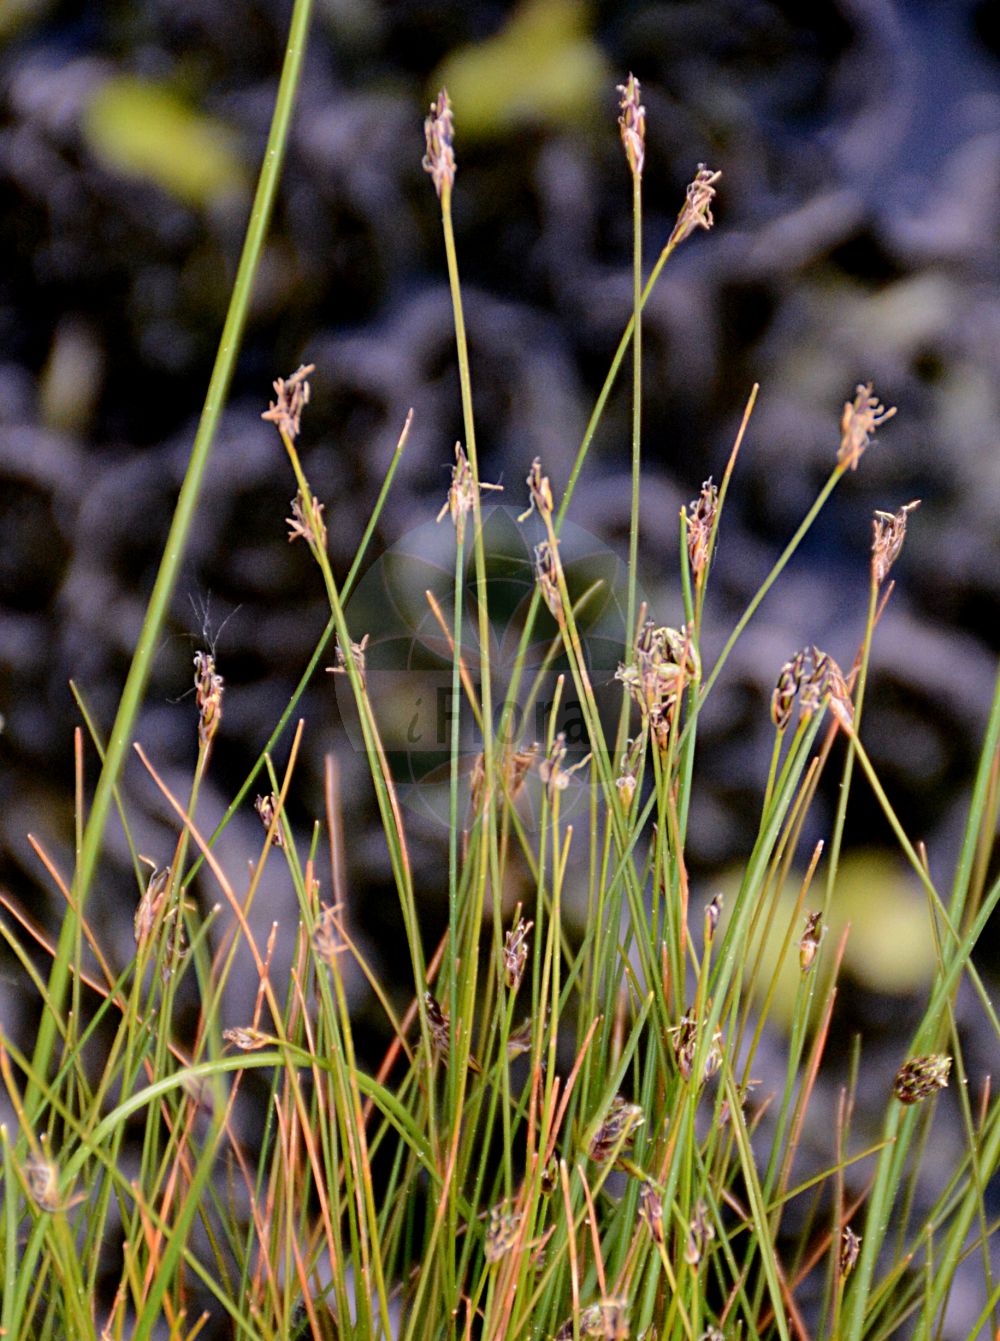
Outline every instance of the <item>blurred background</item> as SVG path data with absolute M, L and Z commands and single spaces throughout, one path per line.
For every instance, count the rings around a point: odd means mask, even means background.
M 282 190 L 195 535 L 137 733 L 168 781 L 183 793 L 197 751 L 191 656 L 213 639 L 228 693 L 200 818 L 210 828 L 244 778 L 299 677 L 327 617 L 321 585 L 303 546 L 288 546 L 284 520 L 294 486 L 276 434 L 260 420 L 274 377 L 316 363 L 302 446 L 306 471 L 326 510 L 336 572 L 346 572 L 410 405 L 414 430 L 370 554 L 374 561 L 438 513 L 461 424 L 438 203 L 421 165 L 425 108 L 442 80 L 453 97 L 459 170 L 454 203 L 484 479 L 502 481 L 517 508 L 535 454 L 560 490 L 631 308 L 631 186 L 618 135 L 616 85 L 634 70 L 647 108 L 646 270 L 657 256 L 699 163 L 722 171 L 713 233 L 692 236 L 670 262 L 646 310 L 641 579 L 658 622 L 678 623 L 677 513 L 712 473 L 719 479 L 753 381 L 762 387 L 728 503 L 708 606 L 705 657 L 710 662 L 833 466 L 842 405 L 865 380 L 899 413 L 836 496 L 734 654 L 702 720 L 690 852 L 693 877 L 706 898 L 730 878 L 751 842 L 772 739 L 767 702 L 781 664 L 807 642 L 851 665 L 865 619 L 871 512 L 922 499 L 894 574 L 898 586 L 878 632 L 863 736 L 912 838 L 927 841 L 935 875 L 950 872 L 1000 651 L 1000 66 L 1000 13 L 974 0 L 696 0 L 628 3 L 318 0 Z M 0 12 L 0 713 L 0 885 L 44 922 L 60 907 L 25 837 L 34 832 L 64 871 L 71 869 L 73 677 L 103 731 L 111 724 L 206 390 L 272 109 L 291 5 L 277 0 L 7 0 Z M 861 1023 L 876 1054 L 887 1015 L 903 1023 L 930 970 L 925 917 L 863 782 L 856 782 L 840 914 L 856 918 L 842 1039 Z M 320 673 L 301 704 L 308 726 L 290 814 L 303 835 L 322 808 L 322 757 L 334 749 L 342 766 L 349 904 L 378 968 L 390 974 L 398 911 L 363 760 L 348 746 L 330 678 Z M 594 443 L 571 513 L 578 526 L 622 557 L 627 551 L 630 389 L 627 368 Z M 115 822 L 91 916 L 115 963 L 130 954 L 135 887 Z M 410 845 L 431 940 L 444 917 L 442 826 L 413 813 Z M 133 762 L 126 777 L 140 850 L 166 861 L 173 843 L 161 800 Z M 259 851 L 261 830 L 249 804 L 219 845 L 223 862 L 236 876 Z M 259 921 L 297 916 L 277 861 Z M 823 786 L 805 841 L 828 834 L 839 767 Z M 5 1027 L 28 1023 L 29 998 L 4 991 Z

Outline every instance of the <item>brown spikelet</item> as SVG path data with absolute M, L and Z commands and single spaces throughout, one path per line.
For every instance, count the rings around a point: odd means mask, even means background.
M 550 612 L 560 625 L 564 622 L 564 613 L 561 593 L 559 589 L 558 576 L 561 567 L 557 550 L 547 541 L 543 541 L 534 548 L 536 580 L 544 600 Z
M 520 985 L 528 955 L 528 935 L 533 925 L 533 922 L 526 922 L 519 916 L 513 928 L 506 933 L 503 954 L 503 969 L 505 982 L 509 990 L 516 992 Z
M 366 650 L 370 635 L 366 633 L 360 642 L 351 641 L 351 654 L 361 682 L 364 687 L 366 682 Z M 336 642 L 335 651 L 337 662 L 337 666 L 328 668 L 328 673 L 341 674 L 347 674 L 347 661 L 338 637 Z
M 718 508 L 718 490 L 711 477 L 703 483 L 699 497 L 691 502 L 683 513 L 687 536 L 688 555 L 691 569 L 696 578 L 701 575 L 707 563 L 711 536 Z
M 489 1224 L 486 1235 L 484 1249 L 484 1256 L 488 1264 L 496 1263 L 510 1251 L 517 1239 L 522 1216 L 511 1208 L 509 1203 L 504 1202 L 492 1207 L 489 1216 Z
M 310 401 L 310 385 L 307 378 L 315 369 L 315 364 L 302 365 L 287 378 L 278 378 L 273 383 L 276 399 L 261 416 L 263 420 L 273 422 L 290 441 L 294 442 L 300 431 L 301 412 Z
M 442 88 L 437 98 L 430 106 L 430 113 L 424 123 L 426 146 L 426 153 L 422 161 L 423 168 L 430 174 L 439 198 L 451 191 L 454 183 L 456 166 L 453 148 L 453 116 L 447 90 Z
M 274 821 L 278 799 L 273 792 L 264 796 L 258 795 L 255 802 L 255 810 L 265 830 L 270 830 Z M 284 836 L 280 824 L 274 827 L 272 841 L 275 847 L 284 848 L 285 844 Z
M 159 914 L 169 890 L 171 874 L 170 865 L 153 870 L 136 910 L 134 918 L 134 934 L 137 945 L 141 945 L 149 935 Z M 148 858 L 142 859 L 152 865 Z
M 914 500 L 893 514 L 876 510 L 873 521 L 872 561 L 872 576 L 876 586 L 882 586 L 901 551 L 905 538 L 909 513 L 919 507 L 921 500 Z
M 285 519 L 289 529 L 288 539 L 290 543 L 301 538 L 309 544 L 314 544 L 325 550 L 327 542 L 327 529 L 322 517 L 325 505 L 313 499 L 310 505 L 300 490 L 290 504 L 292 515 Z
M 661 1245 L 665 1242 L 665 1231 L 663 1215 L 663 1203 L 661 1197 L 652 1183 L 647 1180 L 640 1189 L 640 1215 L 647 1225 L 654 1242 Z
M 452 480 L 445 503 L 439 512 L 436 520 L 440 522 L 446 514 L 450 513 L 459 543 L 464 542 L 465 530 L 465 519 L 474 510 L 476 498 L 476 488 L 474 475 L 466 454 L 460 442 L 455 443 L 455 464 L 452 470 Z M 485 483 L 480 483 L 479 489 L 502 491 L 503 485 Z
M 821 921 L 822 916 L 821 912 L 813 912 L 806 915 L 806 925 L 802 936 L 799 942 L 799 949 L 800 969 L 803 974 L 808 973 L 812 966 L 819 948 L 823 933 Z
M 194 657 L 196 702 L 199 712 L 199 739 L 206 745 L 210 744 L 214 738 L 221 720 L 224 685 L 223 677 L 216 673 L 214 657 L 208 653 L 197 652 Z
M 645 148 L 645 108 L 640 104 L 641 91 L 639 81 L 630 73 L 625 85 L 619 85 L 621 115 L 619 117 L 619 125 L 622 139 L 631 172 L 636 178 L 641 178 L 643 172 Z
M 782 666 L 775 689 L 772 696 L 771 709 L 772 720 L 779 731 L 786 730 L 791 720 L 802 677 L 804 666 L 804 653 L 800 652 Z
M 268 1035 L 252 1027 L 234 1027 L 223 1030 L 223 1039 L 242 1051 L 254 1051 L 262 1048 L 272 1041 Z
M 939 1054 L 931 1054 L 910 1059 L 901 1068 L 896 1076 L 893 1088 L 895 1096 L 902 1104 L 909 1105 L 922 1101 L 939 1090 L 947 1087 L 952 1061 L 951 1057 Z
M 870 382 L 865 385 L 859 384 L 853 401 L 845 403 L 841 420 L 841 441 L 837 458 L 838 464 L 856 470 L 861 457 L 872 442 L 875 430 L 896 414 L 895 406 L 888 409 L 877 400 Z
M 681 244 L 697 227 L 708 231 L 715 225 L 711 207 L 716 193 L 715 184 L 721 177 L 721 172 L 708 169 L 702 164 L 693 180 L 687 188 L 685 202 L 679 214 L 670 238 L 670 245 L 675 246 Z
M 715 1229 L 708 1218 L 707 1207 L 700 1199 L 695 1205 L 688 1228 L 684 1256 L 689 1265 L 697 1267 L 701 1262 L 708 1244 L 715 1236 Z
M 614 1153 L 618 1158 L 630 1150 L 634 1142 L 635 1130 L 645 1121 L 642 1107 L 627 1101 L 617 1094 L 612 1100 L 604 1119 L 597 1129 L 590 1143 L 589 1151 L 590 1157 L 596 1163 L 606 1163 Z
M 838 1264 L 838 1270 L 841 1277 L 846 1277 L 854 1267 L 859 1256 L 862 1239 L 852 1231 L 851 1226 L 845 1226 L 842 1233 Z
M 427 991 L 424 998 L 432 1044 L 436 1055 L 447 1062 L 450 1051 L 450 1019 L 431 992 Z
M 529 507 L 518 518 L 518 522 L 524 522 L 536 509 L 543 519 L 551 517 L 554 507 L 554 501 L 549 478 L 542 473 L 541 460 L 535 457 L 526 480 L 529 491 Z

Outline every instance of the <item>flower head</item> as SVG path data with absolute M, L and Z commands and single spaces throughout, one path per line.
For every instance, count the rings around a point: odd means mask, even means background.
M 643 170 L 645 147 L 645 109 L 640 102 L 641 91 L 639 81 L 630 73 L 625 85 L 618 86 L 618 90 L 621 95 L 619 124 L 623 143 L 631 172 L 637 178 L 641 178 Z
M 299 434 L 301 413 L 310 400 L 310 384 L 306 379 L 315 369 L 315 364 L 302 365 L 286 379 L 278 378 L 273 383 L 276 399 L 261 416 L 263 420 L 275 423 L 281 433 L 291 441 L 295 440 Z
M 893 1087 L 896 1098 L 903 1104 L 910 1105 L 922 1101 L 940 1089 L 947 1087 L 952 1060 L 948 1055 L 932 1054 L 909 1059 L 900 1069 L 896 1076 Z
M 699 168 L 694 179 L 687 188 L 685 202 L 679 214 L 670 238 L 670 244 L 675 246 L 686 239 L 697 227 L 709 231 L 715 223 L 711 208 L 716 193 L 715 184 L 721 177 L 721 172 L 708 169 L 702 164 Z
M 882 511 L 876 511 L 873 522 L 872 563 L 873 578 L 877 586 L 881 586 L 888 575 L 903 546 L 907 528 L 908 514 L 920 506 L 920 500 L 914 500 L 893 514 Z
M 426 146 L 426 153 L 422 163 L 423 168 L 431 175 L 438 197 L 441 198 L 446 190 L 449 194 L 454 183 L 456 166 L 453 148 L 453 119 L 449 97 L 446 89 L 441 89 L 436 100 L 430 104 L 430 113 L 424 123 Z
M 873 440 L 874 431 L 896 414 L 896 407 L 886 409 L 873 393 L 872 382 L 865 385 L 859 384 L 853 401 L 845 403 L 841 420 L 841 441 L 837 458 L 838 464 L 856 470 L 862 455 Z

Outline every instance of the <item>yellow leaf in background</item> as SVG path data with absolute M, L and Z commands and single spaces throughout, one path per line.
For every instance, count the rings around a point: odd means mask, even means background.
M 470 138 L 496 137 L 527 123 L 577 124 L 592 116 L 596 96 L 610 77 L 602 51 L 590 35 L 590 7 L 581 0 L 527 0 L 517 8 L 504 28 L 488 40 L 455 49 L 440 65 L 433 79 L 433 91 L 444 85 L 450 93 L 459 133 Z
M 247 181 L 236 135 L 223 123 L 196 111 L 166 86 L 129 76 L 108 78 L 97 90 L 85 109 L 81 130 L 90 147 L 108 166 L 130 176 L 143 178 L 190 205 L 202 206 L 246 190 Z
M 872 990 L 899 995 L 920 990 L 931 980 L 936 962 L 925 893 L 911 872 L 886 852 L 861 851 L 841 861 L 834 897 L 838 925 L 850 920 L 852 928 L 845 959 L 854 977 Z
M 46 17 L 53 6 L 54 0 L 0 0 L 0 42 L 5 41 L 17 33 L 22 27 Z
M 936 963 L 924 891 L 914 877 L 891 853 L 863 849 L 842 858 L 823 937 L 822 959 L 812 971 L 818 973 L 817 994 L 825 992 L 834 949 L 847 925 L 851 924 L 844 956 L 844 972 L 871 991 L 892 996 L 921 991 L 931 980 Z M 755 996 L 763 1000 L 773 985 L 772 1016 L 786 1026 L 790 1025 L 801 978 L 798 944 L 805 925 L 803 915 L 794 912 L 801 876 L 790 876 L 766 925 L 766 937 L 759 974 L 754 984 Z M 821 908 L 826 876 L 821 867 L 805 900 L 805 912 Z M 739 883 L 739 875 L 726 882 L 726 907 L 731 910 Z M 779 969 L 778 959 L 790 924 L 789 950 Z M 759 943 L 760 927 L 753 937 L 753 960 Z

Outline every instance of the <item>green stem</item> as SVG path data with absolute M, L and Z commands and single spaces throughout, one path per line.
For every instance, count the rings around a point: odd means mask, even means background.
M 849 740 L 844 764 L 836 814 L 829 854 L 824 913 L 830 905 L 836 881 L 856 752 L 853 740 Z M 860 721 L 863 710 L 879 590 L 873 575 L 871 583 L 867 616 L 854 700 L 854 728 L 860 731 Z
M 641 269 L 642 247 L 641 178 L 638 173 L 633 173 L 633 371 L 631 515 L 630 519 L 629 560 L 625 653 L 626 662 L 631 663 L 633 656 L 632 642 L 635 632 L 640 490 L 641 448 L 642 350 L 642 286 Z M 624 697 L 628 703 L 628 691 L 623 689 Z

